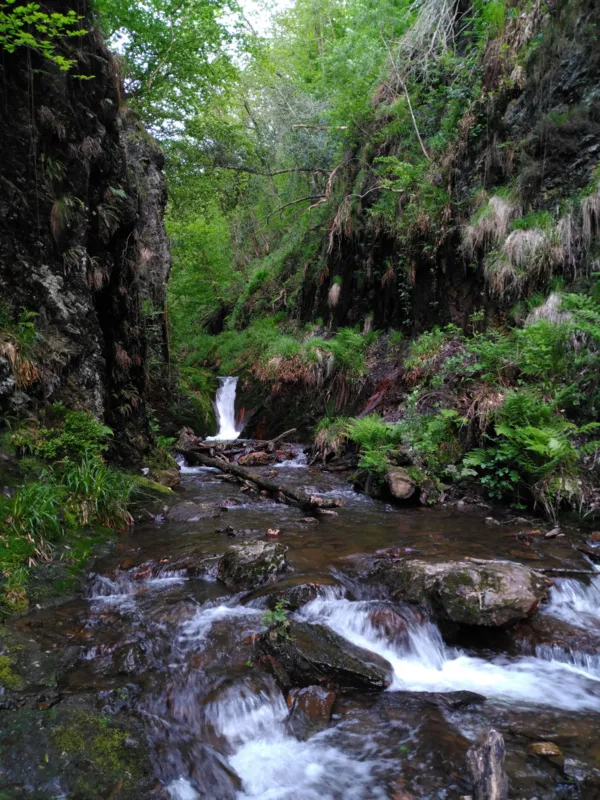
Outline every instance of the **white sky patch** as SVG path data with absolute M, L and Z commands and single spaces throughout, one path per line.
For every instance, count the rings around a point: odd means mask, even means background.
M 294 0 L 240 0 L 240 5 L 246 18 L 256 33 L 262 36 L 267 36 L 271 31 L 273 15 L 280 11 L 286 10 L 292 6 Z

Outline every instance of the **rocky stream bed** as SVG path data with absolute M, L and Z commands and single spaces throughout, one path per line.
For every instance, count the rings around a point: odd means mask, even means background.
M 186 468 L 171 501 L 125 534 L 89 575 L 85 596 L 35 612 L 6 627 L 0 646 L 0 798 L 140 798 L 239 800 L 457 800 L 473 793 L 466 765 L 468 748 L 492 727 L 504 736 L 511 798 L 600 798 L 600 579 L 590 558 L 579 551 L 585 537 L 576 531 L 546 537 L 547 528 L 530 519 L 498 518 L 495 525 L 486 509 L 399 508 L 354 492 L 340 475 L 309 468 L 299 447 L 291 460 L 258 471 L 275 473 L 279 484 L 345 500 L 344 506 L 319 518 L 241 487 L 235 479 L 208 468 Z

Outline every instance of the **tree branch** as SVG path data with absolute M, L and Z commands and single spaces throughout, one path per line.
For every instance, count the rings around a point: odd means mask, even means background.
M 319 200 L 325 197 L 325 195 L 315 195 L 311 196 L 307 196 L 290 202 L 283 205 L 279 208 L 272 212 L 267 216 L 266 221 L 268 223 L 271 217 L 287 208 L 298 204 L 306 201 Z M 316 207 L 313 205 L 308 209 Z

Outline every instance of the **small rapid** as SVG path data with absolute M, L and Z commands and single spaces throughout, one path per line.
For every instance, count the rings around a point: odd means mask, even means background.
M 340 477 L 311 470 L 299 445 L 291 458 L 277 465 L 281 482 L 321 494 L 341 497 L 346 501 L 336 517 L 308 526 L 301 513 L 257 497 L 235 496 L 231 484 L 200 468 L 182 471 L 191 495 L 220 508 L 221 499 L 236 499 L 221 515 L 179 528 L 166 520 L 148 525 L 112 563 L 110 570 L 92 575 L 87 589 L 87 639 L 82 655 L 86 679 L 104 674 L 126 688 L 138 685 L 134 709 L 143 720 L 155 773 L 169 800 L 380 800 L 403 796 L 432 800 L 462 796 L 470 791 L 463 778 L 466 750 L 482 731 L 493 726 L 503 731 L 511 759 L 522 746 L 521 760 L 512 774 L 528 775 L 534 789 L 519 796 L 563 800 L 563 795 L 542 792 L 555 785 L 554 775 L 528 760 L 527 743 L 561 730 L 569 756 L 592 758 L 567 738 L 574 723 L 594 732 L 600 711 L 600 662 L 593 632 L 600 622 L 600 572 L 587 582 L 556 579 L 548 602 L 536 616 L 537 627 L 511 643 L 510 655 L 487 649 L 487 639 L 473 636 L 473 650 L 450 646 L 426 611 L 385 599 L 386 591 L 361 579 L 362 552 L 381 553 L 392 546 L 402 553 L 455 555 L 455 537 L 463 537 L 464 517 L 453 527 L 434 512 L 404 511 L 354 493 Z M 289 547 L 290 572 L 279 576 L 281 591 L 305 582 L 319 585 L 317 597 L 289 614 L 292 622 L 327 627 L 351 644 L 384 658 L 392 667 L 392 682 L 387 691 L 367 692 L 340 690 L 336 680 L 316 682 L 321 692 L 335 694 L 326 718 L 305 726 L 295 717 L 297 696 L 256 642 L 266 633 L 275 587 L 262 586 L 250 593 L 230 594 L 211 572 L 199 574 L 176 568 L 242 543 L 276 525 L 280 530 L 278 541 Z M 416 536 L 409 526 L 419 523 Z
M 568 710 L 600 711 L 600 677 L 588 668 L 584 660 L 579 664 L 571 664 L 564 660 L 548 660 L 532 657 L 483 659 L 446 646 L 436 625 L 429 621 L 419 621 L 414 617 L 407 620 L 408 641 L 406 645 L 394 645 L 373 626 L 369 614 L 375 604 L 371 601 L 351 601 L 344 599 L 317 598 L 303 608 L 298 615 L 307 622 L 326 624 L 337 633 L 356 645 L 376 653 L 386 659 L 394 668 L 394 679 L 390 691 L 436 692 L 473 691 L 500 702 L 546 706 Z
M 600 634 L 600 567 L 592 564 L 592 568 L 597 574 L 592 576 L 588 583 L 573 579 L 557 579 L 551 590 L 550 601 L 543 611 L 544 614 L 549 615 L 568 623 L 573 626 L 586 629 L 591 627 L 597 629 Z

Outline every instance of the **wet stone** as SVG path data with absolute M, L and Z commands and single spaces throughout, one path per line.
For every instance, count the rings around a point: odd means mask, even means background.
M 288 548 L 277 542 L 265 541 L 253 539 L 242 544 L 230 546 L 219 562 L 217 577 L 222 582 L 232 591 L 251 590 L 268 582 L 287 569 L 286 555 Z
M 277 603 L 281 602 L 285 603 L 288 610 L 294 611 L 305 605 L 318 597 L 319 591 L 321 585 L 316 583 L 306 583 L 289 587 L 269 597 L 269 607 L 274 608 Z
M 387 688 L 393 680 L 393 667 L 382 657 L 372 652 L 356 646 L 323 625 L 313 625 L 301 622 L 290 621 L 289 632 L 286 637 L 266 636 L 259 641 L 259 649 L 277 659 L 295 686 L 307 686 L 331 681 L 337 686 L 381 690 Z
M 288 704 L 292 707 L 286 725 L 287 730 L 298 739 L 305 739 L 327 726 L 331 719 L 332 709 L 336 699 L 336 693 L 319 686 L 311 686 L 301 689 L 296 689 L 291 691 L 288 697 Z
M 169 521 L 185 523 L 191 523 L 206 519 L 217 518 L 220 514 L 220 509 L 213 504 L 203 503 L 195 503 L 192 501 L 186 501 L 177 504 L 168 509 L 166 516 Z
M 406 559 L 382 566 L 380 573 L 384 583 L 395 597 L 403 598 L 407 601 L 426 604 L 441 618 L 465 625 L 497 627 L 506 625 L 528 617 L 538 609 L 542 600 L 547 597 L 550 582 L 546 577 L 530 568 L 517 563 L 501 561 L 472 562 L 468 561 L 435 563 L 414 559 Z
M 557 744 L 551 742 L 536 742 L 529 745 L 529 752 L 534 755 L 550 757 L 559 757 L 563 754 Z

